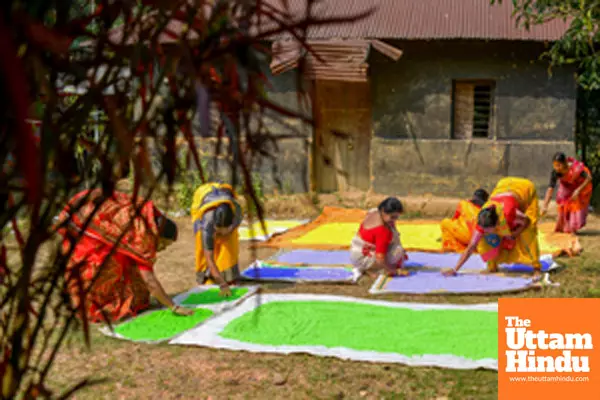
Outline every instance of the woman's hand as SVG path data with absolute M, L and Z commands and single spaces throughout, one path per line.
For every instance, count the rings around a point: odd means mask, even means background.
M 386 265 L 385 268 L 386 273 L 388 277 L 393 277 L 398 275 L 398 271 L 399 272 L 397 267 L 389 265 Z
M 542 207 L 542 208 L 540 212 L 540 217 L 544 217 L 547 213 L 548 212 L 548 208 L 549 207 L 546 206 Z
M 571 200 L 576 200 L 579 196 L 580 192 L 578 189 L 574 191 L 571 197 Z
M 404 277 L 406 277 L 410 275 L 410 271 L 402 268 L 397 270 L 397 276 Z
M 453 268 L 452 268 L 445 270 L 443 273 L 444 276 L 448 277 L 453 276 L 457 276 L 458 272 Z
M 194 314 L 194 310 L 176 305 L 174 305 L 171 309 L 172 312 L 177 315 L 182 316 L 190 316 Z
M 219 295 L 222 297 L 228 297 L 232 296 L 232 293 L 230 288 L 229 285 L 225 284 L 220 286 L 220 291 Z
M 170 308 L 172 312 L 178 315 L 183 315 L 188 316 L 193 314 L 194 310 L 189 309 L 185 308 L 175 305 L 162 286 L 154 274 L 151 270 L 140 270 L 140 274 L 146 285 L 151 294 L 164 306 Z
M 231 292 L 227 283 L 218 268 L 214 260 L 214 252 L 211 250 L 205 250 L 205 255 L 207 260 L 208 268 L 210 272 L 212 278 L 216 283 L 220 283 L 219 285 L 221 290 L 220 292 L 220 296 L 227 297 L 231 296 Z M 224 291 L 224 288 L 227 288 L 227 291 Z
M 518 219 L 517 220 L 517 226 L 515 230 L 511 231 L 511 233 L 510 238 L 511 236 L 514 241 L 518 237 L 519 237 L 521 233 L 531 225 L 531 219 L 526 215 L 518 211 L 517 215 Z

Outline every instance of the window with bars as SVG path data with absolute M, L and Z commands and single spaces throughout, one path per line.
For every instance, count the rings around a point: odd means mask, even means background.
M 493 114 L 493 102 L 495 85 L 493 81 L 453 81 L 453 124 L 452 139 L 459 139 L 484 138 L 492 137 L 491 133 Z

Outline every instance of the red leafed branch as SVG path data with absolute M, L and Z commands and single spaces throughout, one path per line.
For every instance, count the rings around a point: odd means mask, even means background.
M 112 195 L 121 180 L 127 176 L 133 181 L 130 187 L 134 199 L 157 199 L 162 192 L 165 205 L 175 185 L 186 185 L 190 171 L 195 171 L 202 183 L 222 169 L 231 172 L 223 177 L 248 199 L 250 213 L 264 219 L 253 171 L 262 159 L 277 159 L 277 141 L 292 137 L 305 137 L 295 126 L 276 136 L 267 129 L 274 124 L 284 127 L 290 118 L 310 125 L 313 121 L 272 101 L 266 94 L 270 83 L 264 73 L 271 55 L 268 41 L 283 34 L 298 41 L 309 52 L 305 36 L 310 27 L 353 22 L 370 14 L 370 9 L 356 15 L 313 16 L 312 0 L 299 12 L 292 11 L 285 0 L 146 0 L 142 1 L 70 0 L 27 1 L 5 0 L 2 9 L 12 14 L 0 16 L 0 160 L 0 240 L 0 399 L 56 396 L 47 386 L 47 374 L 69 331 L 80 329 L 88 343 L 90 324 L 80 322 L 86 308 L 70 300 L 65 288 L 70 285 L 80 288 L 80 298 L 85 298 L 87 289 L 78 273 L 66 273 L 81 232 L 67 244 L 56 235 L 67 231 L 76 205 L 59 222 L 55 219 L 74 195 L 85 189 L 102 188 L 98 206 Z M 95 381 L 86 380 L 73 383 L 65 397 Z M 214 154 L 199 151 L 213 142 Z M 82 222 L 84 232 L 94 214 Z

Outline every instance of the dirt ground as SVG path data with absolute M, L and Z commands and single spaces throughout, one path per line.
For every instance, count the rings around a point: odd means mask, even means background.
M 163 345 L 145 345 L 119 341 L 105 337 L 94 330 L 92 349 L 87 351 L 79 334 L 75 333 L 69 345 L 61 352 L 53 369 L 52 380 L 56 388 L 64 388 L 75 380 L 89 376 L 108 379 L 105 383 L 85 389 L 77 395 L 78 399 L 252 399 L 280 398 L 293 399 L 379 399 L 383 398 L 406 399 L 497 399 L 497 373 L 488 371 L 457 371 L 434 368 L 411 368 L 400 365 L 342 361 L 337 359 L 300 355 L 281 356 Z M 581 257 L 564 260 L 568 266 L 554 277 L 562 287 L 526 292 L 517 296 L 524 297 L 600 297 L 600 219 L 593 217 L 580 238 L 585 251 Z M 171 296 L 189 289 L 194 283 L 194 247 L 192 227 L 189 218 L 181 218 L 176 220 L 180 229 L 180 240 L 161 253 L 156 267 L 157 275 Z M 366 207 L 375 205 L 376 200 L 366 197 L 346 198 L 331 194 L 329 203 L 321 200 L 317 207 L 309 199 L 266 203 L 272 217 L 314 217 L 323 205 L 342 205 L 348 207 Z M 264 291 L 286 293 L 323 293 L 367 297 L 367 291 L 373 281 L 365 278 L 359 285 L 266 285 Z M 492 301 L 497 301 L 497 297 L 470 296 L 381 296 L 380 299 L 401 301 L 478 303 Z M 244 268 L 256 257 L 265 259 L 275 251 L 260 249 L 255 255 L 245 243 L 241 250 L 241 263 Z M 435 213 L 444 215 L 450 206 L 442 206 Z M 456 200 L 450 200 L 448 204 L 456 204 Z

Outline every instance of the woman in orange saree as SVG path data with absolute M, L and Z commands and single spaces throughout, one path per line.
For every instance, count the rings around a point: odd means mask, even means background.
M 70 218 L 69 223 L 59 231 L 63 237 L 63 252 L 68 253 L 75 246 L 69 259 L 66 273 L 67 291 L 71 298 L 73 305 L 85 314 L 80 316 L 92 322 L 115 322 L 149 308 L 151 295 L 155 296 L 159 302 L 179 315 L 191 315 L 193 311 L 175 305 L 165 292 L 153 272 L 159 239 L 176 240 L 177 234 L 176 225 L 161 214 L 152 202 L 134 204 L 128 194 L 116 192 L 109 198 L 104 198 L 101 189 L 86 190 L 76 195 L 62 211 L 59 217 L 59 223 Z
M 442 238 L 442 246 L 444 251 L 460 253 L 466 249 L 471 240 L 477 221 L 477 217 L 482 206 L 487 202 L 489 195 L 484 189 L 477 189 L 470 200 L 461 200 L 452 219 L 448 218 L 442 220 L 440 226 Z
M 546 212 L 550 201 L 557 185 L 559 186 L 556 198 L 558 209 L 558 218 L 555 229 L 556 232 L 575 233 L 586 225 L 586 221 L 593 190 L 591 173 L 587 167 L 581 162 L 570 157 L 566 157 L 565 153 L 557 153 L 553 158 L 553 170 L 549 186 L 547 190 L 542 211 L 543 216 Z

